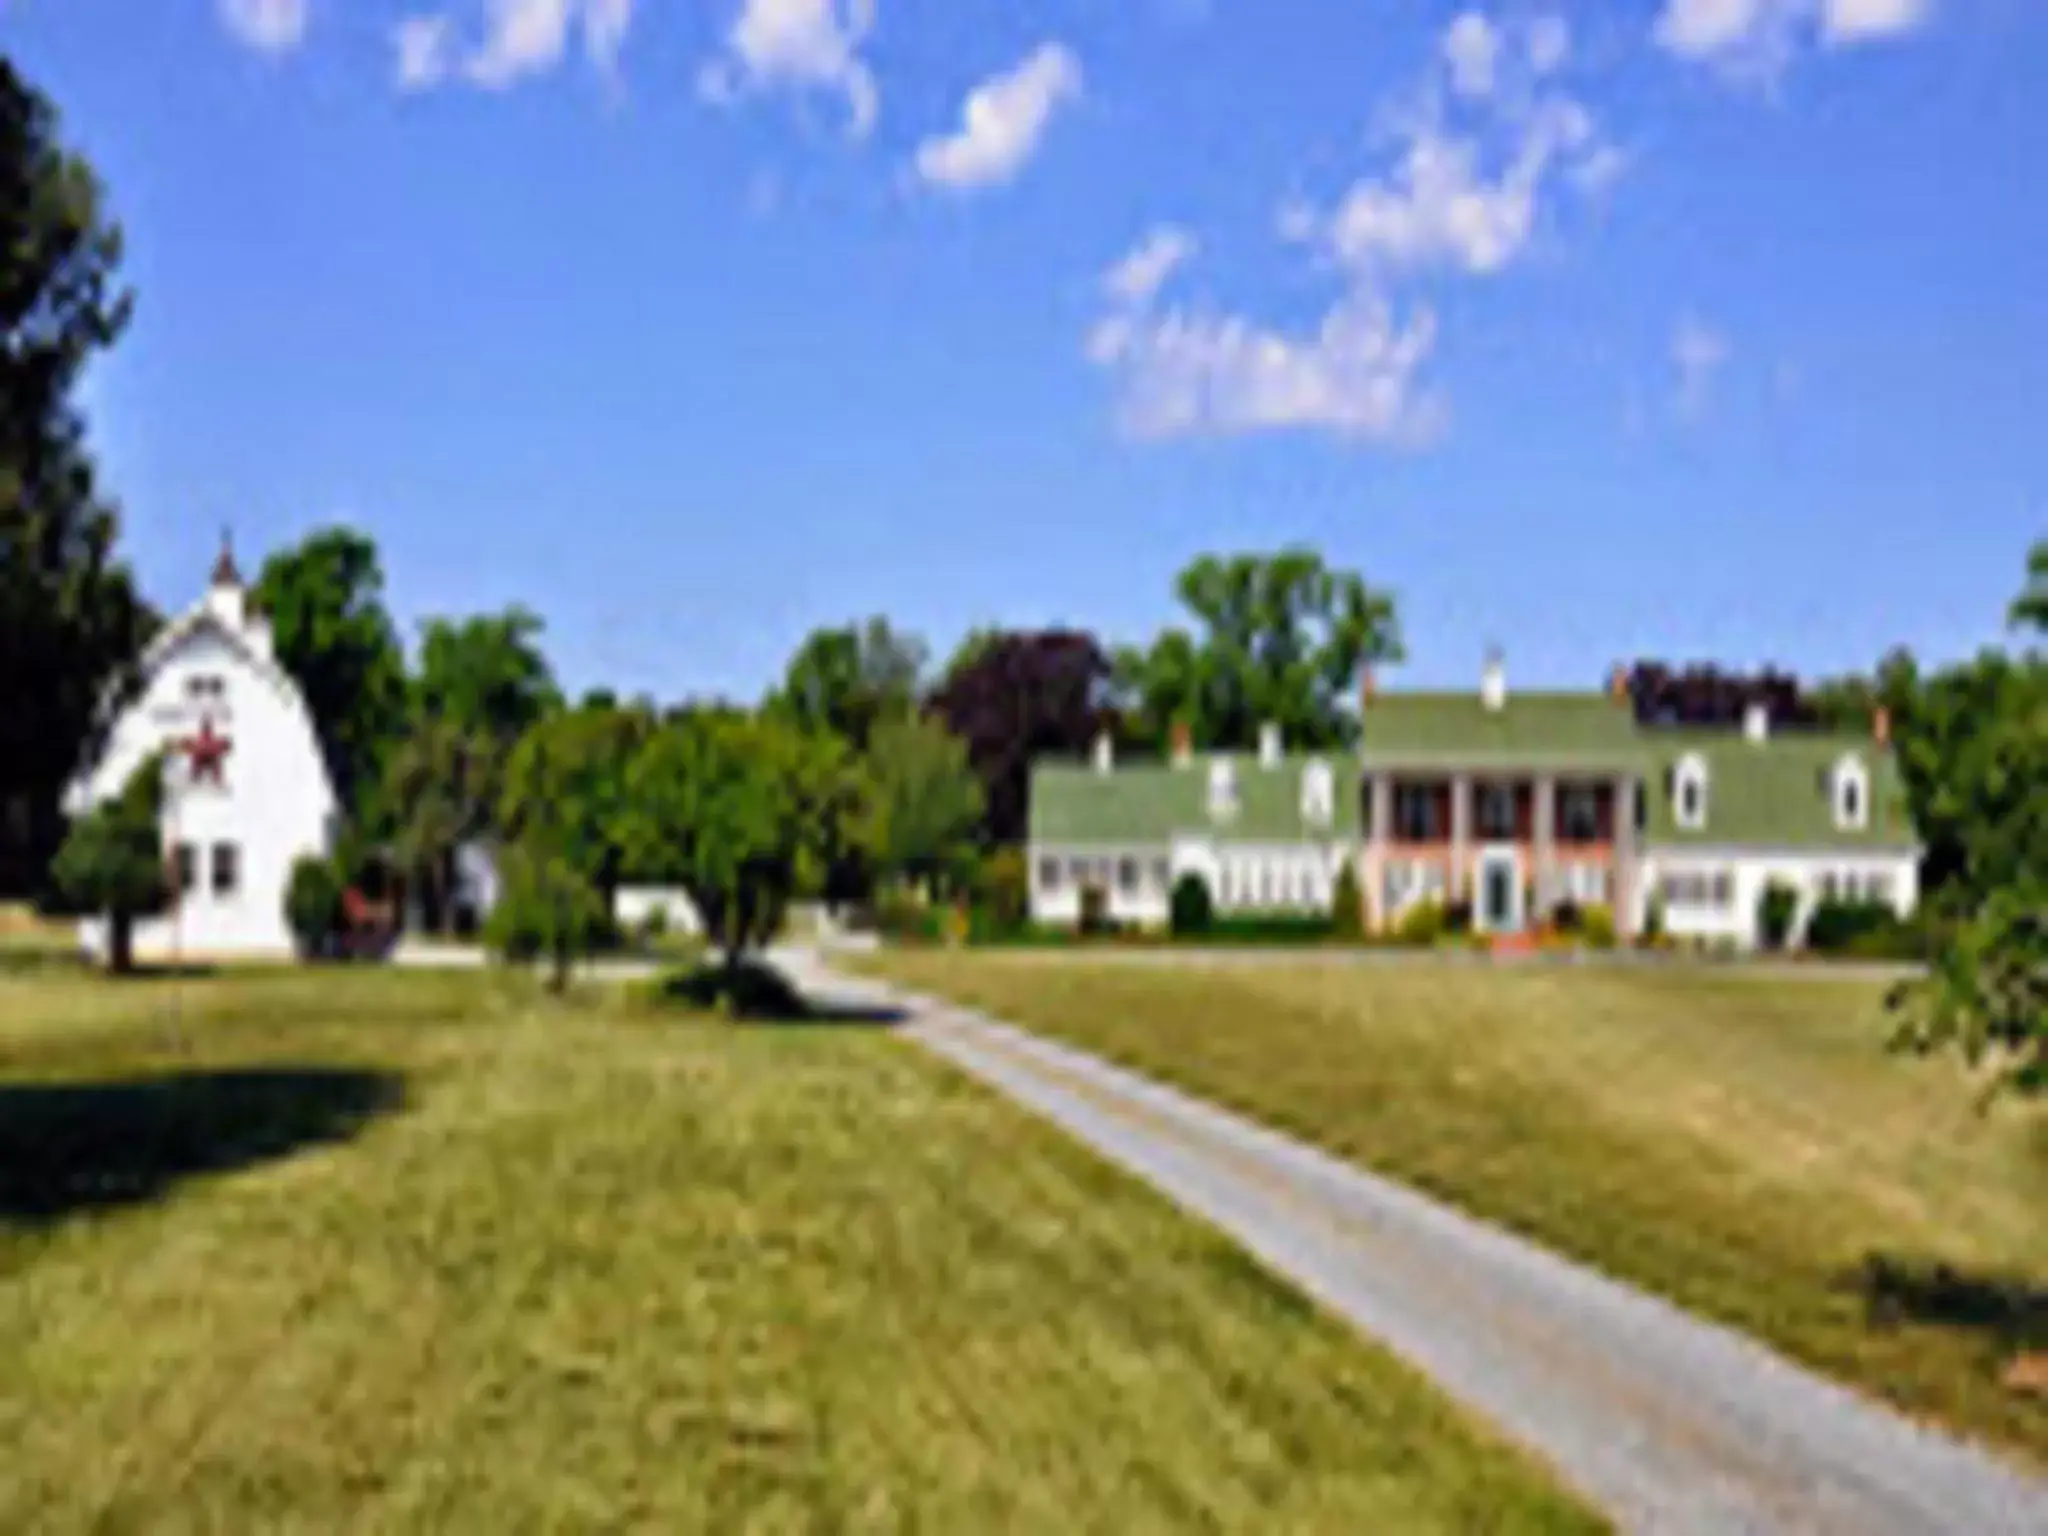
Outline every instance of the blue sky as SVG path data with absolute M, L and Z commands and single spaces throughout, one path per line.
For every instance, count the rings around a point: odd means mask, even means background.
M 0 0 L 0 41 L 53 95 L 106 178 L 128 233 L 137 322 L 89 388 L 94 430 L 147 590 L 167 607 L 194 597 L 224 522 L 249 556 L 339 518 L 376 535 L 401 619 L 525 602 L 543 612 L 564 680 L 658 694 L 758 693 L 810 626 L 881 611 L 946 647 L 970 624 L 1069 622 L 1134 639 L 1172 618 L 1171 576 L 1195 553 L 1306 541 L 1399 593 L 1412 658 L 1395 683 L 1465 683 L 1495 642 L 1520 682 L 1596 685 L 1613 659 L 1642 653 L 1829 671 L 1866 664 L 1895 640 L 1944 657 L 1991 639 L 2030 540 L 2048 533 L 2048 204 L 2039 195 L 2048 154 L 2048 10 L 2029 0 L 1680 0 L 1478 8 L 1403 0 L 691 0 Z

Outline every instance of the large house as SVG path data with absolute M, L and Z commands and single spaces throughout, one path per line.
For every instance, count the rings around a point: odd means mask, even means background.
M 326 852 L 338 807 L 312 720 L 298 687 L 274 654 L 268 622 L 250 608 L 230 551 L 223 547 L 204 598 L 162 630 L 140 660 L 141 690 L 114 721 L 101 753 L 72 787 L 66 807 L 74 814 L 117 794 L 132 774 L 154 754 L 164 753 L 166 854 L 173 872 L 174 900 L 165 915 L 136 924 L 133 947 L 138 958 L 234 958 L 288 955 L 293 948 L 282 904 L 292 865 L 301 856 Z M 83 945 L 93 953 L 104 951 L 104 922 L 91 919 L 80 926 Z
M 1472 694 L 1363 690 L 1361 738 L 1356 748 L 1319 754 L 1292 753 L 1270 727 L 1255 754 L 1193 754 L 1182 732 L 1167 762 L 1118 763 L 1107 740 L 1097 742 L 1092 763 L 1040 762 L 1032 775 L 1029 845 L 1031 911 L 1039 922 L 1077 923 L 1084 888 L 1100 888 L 1113 921 L 1153 926 L 1167 921 L 1172 886 L 1190 872 L 1206 882 L 1218 912 L 1327 911 L 1343 865 L 1356 868 L 1368 927 L 1390 928 L 1417 902 L 1469 902 L 1475 929 L 1509 935 L 1536 925 L 1563 903 L 1610 907 L 1623 936 L 1641 933 L 1654 901 L 1670 934 L 1753 944 L 1761 893 L 1775 880 L 1800 894 L 1799 926 L 1817 902 L 1832 895 L 1886 902 L 1903 916 L 1916 904 L 1918 856 L 1882 711 L 1867 735 L 1773 730 L 1760 706 L 1734 731 L 1640 726 L 1619 673 L 1609 692 L 1510 692 L 1502 662 L 1492 659 Z

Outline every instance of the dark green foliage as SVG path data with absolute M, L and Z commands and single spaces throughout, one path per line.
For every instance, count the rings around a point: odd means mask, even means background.
M 997 848 L 982 859 L 976 879 L 975 906 L 977 935 L 1015 931 L 1024 927 L 1029 917 L 1029 875 L 1024 854 L 1019 848 Z
M 1472 901 L 1461 897 L 1443 904 L 1440 909 L 1441 931 L 1449 935 L 1463 935 L 1471 933 L 1474 927 L 1474 914 Z M 1533 900 L 1524 909 L 1533 911 Z
M 1170 896 L 1170 926 L 1173 934 L 1180 937 L 1197 937 L 1210 933 L 1215 923 L 1214 902 L 1208 881 L 1195 871 L 1185 871 L 1174 883 Z
M 1550 925 L 1559 935 L 1574 936 L 1580 933 L 1584 925 L 1584 912 L 1576 901 L 1567 898 L 1556 903 L 1551 910 Z
M 326 959 L 336 952 L 343 925 L 343 897 L 347 885 L 334 860 L 306 855 L 293 863 L 284 900 L 284 915 L 302 960 Z
M 1805 946 L 1817 953 L 1876 957 L 1888 948 L 1895 952 L 1911 944 L 1912 931 L 1887 902 L 1827 898 L 1818 902 L 1809 918 L 1805 934 Z
M 789 903 L 799 894 L 816 891 L 838 855 L 868 834 L 867 783 L 844 744 L 832 736 L 807 731 L 781 716 L 706 711 L 676 717 L 658 727 L 633 751 L 617 789 L 617 812 L 598 815 L 595 821 L 615 827 L 620 849 L 639 879 L 684 888 L 702 917 L 707 939 L 735 965 L 744 953 L 766 946 L 780 930 Z
M 563 701 L 540 644 L 544 621 L 524 607 L 515 606 L 503 612 L 460 619 L 429 619 L 422 628 L 418 677 L 413 690 L 418 714 L 508 748 L 528 729 Z M 615 702 L 590 700 L 601 708 L 616 708 Z
M 1394 933 L 1397 942 L 1407 946 L 1425 948 L 1434 946 L 1450 932 L 1446 907 L 1439 903 L 1425 900 L 1411 905 L 1396 923 Z
M 1887 1002 L 1897 1021 L 1893 1048 L 1917 1054 L 1956 1050 L 1971 1068 L 1990 1068 L 1985 1098 L 2007 1091 L 2028 1095 L 2048 1094 L 2048 891 L 2038 888 L 1999 893 L 1946 936 L 1926 974 L 1895 987 Z
M 250 599 L 271 621 L 277 658 L 302 688 L 340 803 L 359 821 L 375 819 L 375 798 L 386 758 L 405 726 L 406 680 L 403 651 L 383 597 L 384 576 L 375 542 L 354 528 L 329 527 L 266 559 Z
M 509 840 L 558 854 L 591 883 L 607 906 L 626 869 L 627 775 L 635 756 L 652 737 L 652 724 L 636 711 L 580 707 L 548 714 L 522 735 L 504 768 L 495 824 Z M 659 884 L 677 883 L 652 863 L 633 869 L 636 878 Z
M 1756 918 L 1756 934 L 1758 943 L 1767 951 L 1777 952 L 1785 949 L 1790 942 L 1799 904 L 1798 891 L 1773 879 L 1758 896 Z
M 906 715 L 882 720 L 873 727 L 864 761 L 872 813 L 869 847 L 873 868 L 883 881 L 908 881 L 949 893 L 964 883 L 974 869 L 983 802 L 981 788 L 968 763 L 965 748 L 938 720 Z
M 1277 723 L 1291 744 L 1321 749 L 1349 741 L 1356 731 L 1351 695 L 1363 667 L 1399 660 L 1401 645 L 1394 602 L 1355 573 L 1330 568 L 1314 550 L 1290 546 L 1268 554 L 1205 555 L 1180 572 L 1175 591 L 1196 627 L 1166 630 L 1147 648 L 1129 648 L 1117 656 L 1118 684 L 1131 704 L 1131 734 L 1157 748 L 1165 748 L 1174 722 L 1186 722 L 1200 748 L 1247 750 L 1255 746 L 1261 724 Z
M 568 857 L 546 846 L 528 845 L 505 849 L 499 860 L 500 892 L 485 928 L 486 943 L 510 963 L 544 959 L 548 962 L 548 985 L 557 992 L 565 990 L 573 963 L 597 950 L 612 927 L 596 887 Z
M 123 242 L 92 168 L 60 142 L 58 119 L 49 101 L 0 54 L 0 894 L 41 895 L 50 859 L 66 835 L 61 796 L 72 775 L 98 751 L 111 695 L 133 683 L 133 662 L 156 624 L 117 554 L 118 515 L 97 482 L 75 393 L 85 370 L 124 330 L 132 303 L 118 277 Z
M 152 756 L 133 773 L 119 794 L 82 815 L 73 825 L 52 863 L 51 880 L 57 897 L 67 911 L 100 915 L 107 921 L 109 969 L 120 974 L 132 966 L 132 926 L 135 919 L 163 911 L 171 897 L 162 840 L 162 758 Z
M 938 942 L 942 936 L 943 910 L 921 899 L 915 891 L 899 886 L 886 889 L 878 894 L 873 904 L 875 930 L 882 938 L 895 943 L 926 944 Z
M 886 721 L 900 721 L 915 713 L 923 681 L 927 650 L 918 638 L 896 632 L 884 618 L 875 617 L 861 623 L 817 630 L 808 636 L 790 662 L 782 684 L 770 697 L 767 707 L 808 732 L 834 734 L 856 751 L 866 751 L 877 728 Z
M 1362 887 L 1353 861 L 1347 857 L 1341 865 L 1334 884 L 1332 901 L 1331 926 L 1334 935 L 1340 939 L 1355 940 L 1363 937 L 1365 920 Z
M 1202 942 L 1218 944 L 1270 945 L 1278 946 L 1328 944 L 1338 936 L 1330 915 L 1325 914 L 1283 912 L 1219 916 L 1200 936 Z

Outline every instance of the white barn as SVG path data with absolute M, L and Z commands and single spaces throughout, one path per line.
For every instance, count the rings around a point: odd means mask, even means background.
M 275 658 L 268 621 L 250 609 L 231 554 L 224 546 L 205 598 L 165 627 L 141 659 L 141 690 L 113 722 L 102 753 L 73 786 L 66 807 L 74 815 L 113 796 L 154 752 L 165 751 L 164 847 L 174 873 L 174 902 L 166 915 L 135 924 L 134 953 L 141 960 L 283 958 L 293 952 L 282 904 L 292 865 L 301 855 L 326 853 L 331 843 L 338 806 L 310 714 L 293 679 Z M 81 923 L 81 942 L 90 953 L 104 953 L 104 921 Z

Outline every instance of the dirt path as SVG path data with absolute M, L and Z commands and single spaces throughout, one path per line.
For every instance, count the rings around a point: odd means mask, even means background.
M 908 1035 L 1048 1118 L 1233 1236 L 1324 1304 L 1413 1363 L 1453 1396 L 1539 1453 L 1626 1529 L 1663 1532 L 2048 1533 L 2048 1485 L 1861 1399 L 1743 1338 L 1302 1144 L 1072 1049 L 955 1007 L 836 976 L 813 957 L 787 956 L 790 978 L 814 994 L 870 1005 L 900 1001 Z

